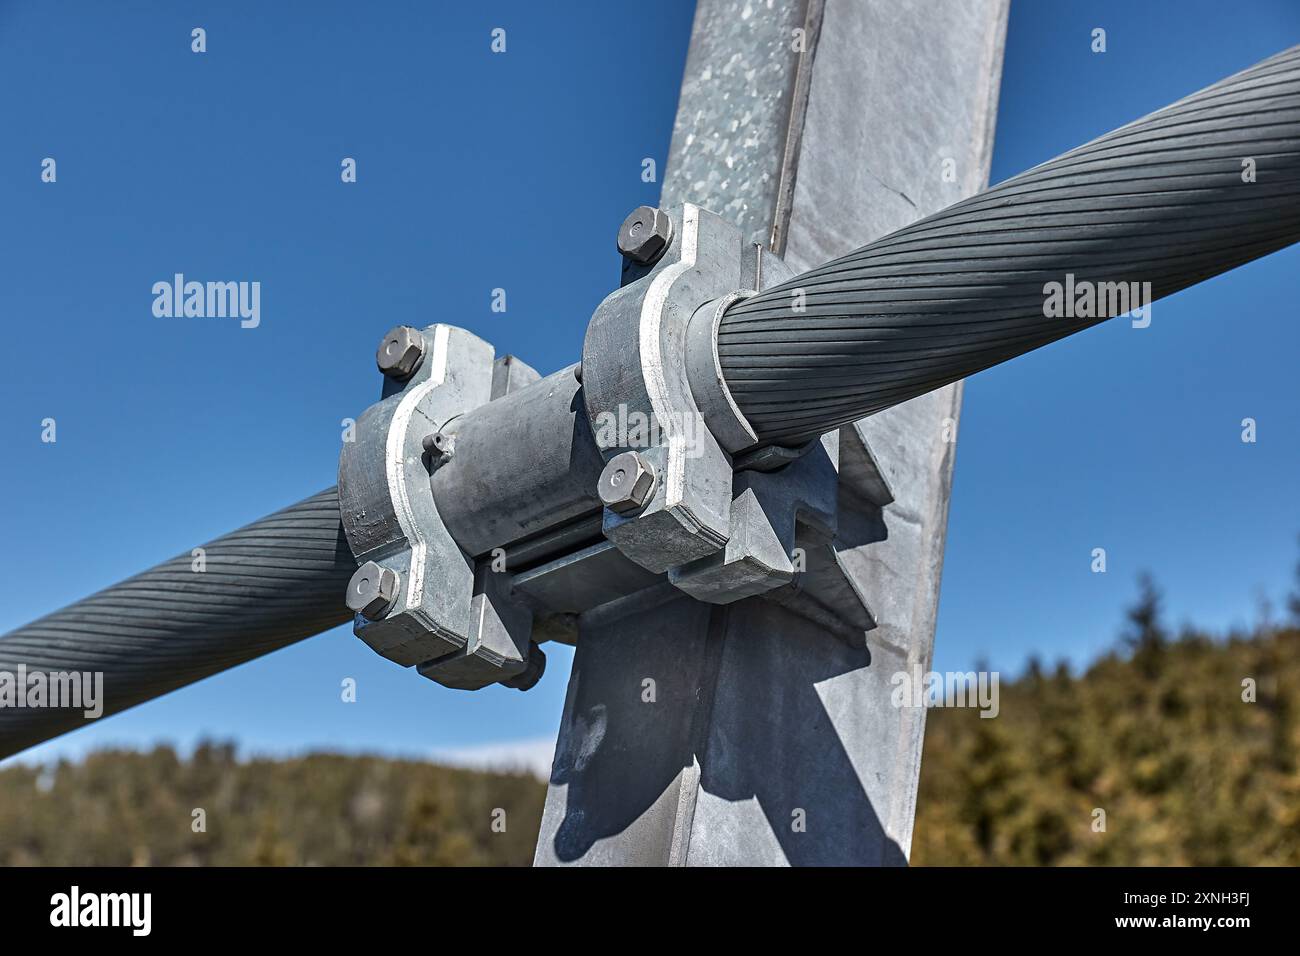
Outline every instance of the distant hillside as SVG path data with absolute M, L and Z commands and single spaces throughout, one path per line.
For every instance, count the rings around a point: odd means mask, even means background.
M 1300 865 L 1300 629 L 1279 630 L 1217 642 L 1192 632 L 1171 641 L 1160 624 L 1156 597 L 1150 587 L 1130 614 L 1131 627 L 1121 651 L 1107 656 L 1076 678 L 1063 668 L 1047 674 L 1035 663 L 1019 681 L 1002 684 L 1000 716 L 982 720 L 974 709 L 929 711 L 912 858 L 913 864 L 1126 865 Z M 1255 681 L 1256 701 L 1243 702 L 1243 679 Z M 1105 832 L 1094 832 L 1094 810 L 1105 811 Z
M 77 764 L 63 763 L 52 776 L 21 765 L 0 770 L 0 864 L 101 865 L 530 865 L 546 789 L 533 775 L 484 773 L 423 763 L 375 758 L 316 755 L 280 761 L 237 762 L 232 744 L 205 744 L 185 761 L 165 746 L 147 753 L 102 751 Z M 195 809 L 205 810 L 206 832 L 195 832 Z
M 1300 630 L 1284 628 L 1218 642 L 1193 632 L 1171 639 L 1161 624 L 1155 591 L 1147 586 L 1118 649 L 1076 677 L 1063 667 L 1046 674 L 1036 663 L 1018 681 L 1001 683 L 1000 716 L 984 720 L 972 709 L 930 711 L 912 856 L 913 864 L 1241 864 L 1300 864 Z M 165 746 L 146 753 L 104 751 L 51 772 L 15 765 L 0 771 L 0 864 L 309 865 L 528 865 L 532 858 L 546 787 L 531 776 L 477 772 L 406 761 L 322 755 L 287 760 L 238 762 L 230 744 L 206 744 L 185 760 Z M 1256 702 L 1243 702 L 1242 680 L 1255 681 Z M 1106 832 L 1093 832 L 1096 809 L 1105 810 Z M 195 809 L 203 809 L 207 832 L 194 832 Z

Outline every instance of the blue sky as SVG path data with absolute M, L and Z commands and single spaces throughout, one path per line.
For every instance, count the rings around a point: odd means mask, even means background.
M 642 158 L 664 164 L 692 16 L 690 3 L 266 4 L 14 4 L 0 5 L 0 233 L 6 271 L 0 294 L 8 353 L 0 394 L 8 546 L 0 557 L 1 632 L 333 483 L 341 423 L 377 397 L 374 345 L 391 324 L 462 324 L 546 373 L 574 361 L 590 311 L 618 281 L 614 234 L 627 209 L 657 199 L 658 185 L 641 182 Z M 1289 586 L 1299 530 L 1296 288 L 1300 250 L 1292 248 L 1156 304 L 1148 330 L 1115 321 L 968 381 L 937 637 L 936 667 L 965 669 L 977 659 L 1017 671 L 1030 653 L 1082 663 L 1112 644 L 1139 570 L 1151 569 L 1165 590 L 1171 618 L 1221 628 L 1250 623 L 1261 593 L 1278 601 Z M 548 674 L 534 691 L 449 692 L 385 661 L 340 628 L 29 752 L 28 759 L 104 744 L 233 737 L 254 753 L 325 747 L 472 757 L 485 747 L 554 737 L 571 654 L 552 644 Z M 1002 179 L 1300 41 L 1300 7 L 1288 2 L 1037 3 L 1013 2 L 992 179 Z M 230 320 L 155 319 L 150 286 L 178 271 L 194 278 L 260 280 L 262 323 L 254 330 Z M 1090 573 L 1092 548 L 1107 548 L 1109 573 Z M 1258 443 L 1240 442 L 1240 420 L 1258 420 Z M 191 53 L 190 30 L 205 27 L 209 52 Z M 340 702 L 342 678 L 358 680 L 358 703 Z M 57 159 L 58 182 L 40 183 L 42 158 Z M 340 183 L 342 158 L 357 159 L 358 182 Z M 1093 27 L 1107 29 L 1107 53 L 1089 51 Z M 39 441 L 45 417 L 58 420 L 58 443 Z M 507 313 L 490 311 L 491 289 L 507 289 Z M 492 28 L 506 29 L 506 54 L 489 51 Z

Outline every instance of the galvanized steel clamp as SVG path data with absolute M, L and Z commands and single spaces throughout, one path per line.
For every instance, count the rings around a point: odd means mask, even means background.
M 832 544 L 837 526 L 839 431 L 796 450 L 762 445 L 729 393 L 716 355 L 719 317 L 732 303 L 792 277 L 783 261 L 744 239 L 736 226 L 689 202 L 665 212 L 644 207 L 633 212 L 620 231 L 620 248 L 628 259 L 622 287 L 597 307 L 584 340 L 582 369 L 586 409 L 606 464 L 598 489 L 605 508 L 603 533 L 624 555 L 699 600 L 720 605 L 764 593 L 797 605 L 823 598 L 828 610 L 844 603 L 823 592 L 849 577 L 840 573 Z M 866 631 L 875 623 L 858 594 L 862 614 L 850 615 L 847 632 Z M 639 254 L 648 237 L 656 248 L 650 257 Z
M 359 567 L 348 586 L 347 603 L 355 613 L 354 632 L 379 654 L 446 686 L 472 690 L 497 682 L 527 690 L 541 675 L 546 657 L 531 641 L 532 614 L 510 600 L 507 582 L 463 552 L 446 527 L 429 488 L 430 469 L 453 450 L 443 437 L 448 423 L 492 399 L 495 367 L 493 347 L 465 330 L 439 323 L 420 331 L 403 325 L 391 330 L 380 345 L 377 364 L 386 377 L 382 400 L 369 407 L 356 422 L 354 440 L 344 443 L 339 462 L 338 489 L 343 530 Z

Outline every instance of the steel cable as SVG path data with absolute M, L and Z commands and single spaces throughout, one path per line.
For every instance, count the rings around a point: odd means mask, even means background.
M 331 488 L 202 546 L 202 557 L 186 553 L 0 637 L 0 672 L 11 674 L 102 673 L 104 717 L 346 622 L 352 616 L 344 603 L 345 586 L 356 567 L 341 528 L 336 488 Z M 16 700 L 0 708 L 0 758 L 89 723 L 82 708 L 15 706 Z
M 1158 299 L 1300 240 L 1300 47 L 1296 47 L 851 253 L 733 306 L 722 317 L 717 340 L 721 366 L 735 400 L 764 443 L 798 444 L 843 423 L 869 415 L 1097 324 L 1115 314 L 1058 316 L 1045 312 L 1047 282 L 1099 291 L 1104 283 L 1150 283 L 1150 300 Z

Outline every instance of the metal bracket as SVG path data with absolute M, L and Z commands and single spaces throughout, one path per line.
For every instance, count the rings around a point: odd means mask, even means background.
M 717 328 L 723 312 L 733 303 L 791 277 L 791 270 L 724 220 L 690 203 L 667 211 L 674 240 L 658 263 L 647 270 L 625 270 L 625 285 L 599 305 L 587 330 L 583 355 L 585 401 L 598 446 L 608 462 L 602 481 L 603 534 L 625 557 L 651 572 L 664 573 L 676 588 L 708 603 L 723 604 L 771 592 L 793 607 L 813 606 L 838 567 L 834 557 L 839 479 L 839 431 L 798 449 L 762 445 L 729 393 L 717 357 Z M 648 501 L 629 492 L 619 498 L 607 485 L 627 474 L 639 478 L 644 467 L 656 480 Z M 870 612 L 857 594 L 849 631 L 875 626 Z M 643 434 L 632 434 L 631 423 L 651 425 Z M 851 589 L 837 588 L 840 599 Z
M 447 686 L 472 689 L 496 682 L 517 682 L 532 670 L 541 676 L 537 658 L 529 668 L 531 615 L 511 603 L 508 583 L 481 569 L 462 551 L 442 521 L 429 486 L 430 472 L 451 449 L 424 445 L 426 439 L 441 432 L 451 420 L 491 400 L 496 378 L 498 390 L 516 370 L 494 363 L 492 346 L 463 329 L 440 324 L 404 333 L 420 347 L 419 365 L 403 380 L 386 378 L 383 398 L 364 412 L 355 426 L 355 441 L 345 442 L 340 456 L 338 486 L 342 525 L 352 553 L 365 572 L 368 562 L 395 573 L 398 586 L 387 607 L 381 600 L 373 618 L 358 612 L 353 631 L 378 653 L 403 666 L 417 666 L 421 674 Z
M 597 307 L 585 335 L 582 364 L 585 403 L 598 448 L 607 460 L 624 451 L 637 451 L 658 477 L 654 493 L 638 514 L 628 516 L 605 510 L 603 532 L 631 560 L 656 573 L 723 549 L 729 534 L 732 462 L 708 428 L 691 392 L 684 359 L 687 325 L 700 304 L 720 297 L 740 287 L 742 242 L 738 231 L 723 219 L 689 203 L 669 210 L 675 238 L 665 255 L 649 273 L 614 292 Z
M 712 603 L 728 603 L 790 584 L 806 564 L 805 556 L 796 539 L 797 526 L 806 529 L 811 540 L 822 545 L 831 541 L 837 531 L 838 435 L 833 431 L 816 444 L 815 449 L 777 472 L 741 471 L 734 474 L 731 535 L 724 551 L 671 570 L 668 580 L 697 599 Z
M 491 346 L 465 330 L 439 324 L 420 331 L 402 326 L 386 335 L 377 360 L 386 377 L 382 399 L 364 413 L 340 456 L 339 497 L 345 534 L 360 568 L 348 588 L 357 634 L 378 653 L 448 687 L 472 689 L 496 683 L 526 688 L 539 678 L 544 661 L 536 640 L 564 638 L 570 628 L 551 626 L 644 591 L 681 592 L 717 605 L 763 594 L 855 641 L 875 623 L 843 569 L 835 549 L 840 491 L 881 507 L 893 497 L 861 430 L 851 425 L 797 449 L 762 445 L 728 391 L 718 363 L 717 326 L 728 305 L 791 277 L 789 269 L 718 216 L 687 203 L 668 212 L 640 209 L 628 220 L 645 228 L 619 241 L 635 251 L 655 239 L 654 256 L 626 260 L 622 286 L 597 306 L 585 338 L 582 364 L 543 379 L 518 359 L 494 360 Z M 534 639 L 534 616 L 544 624 Z

